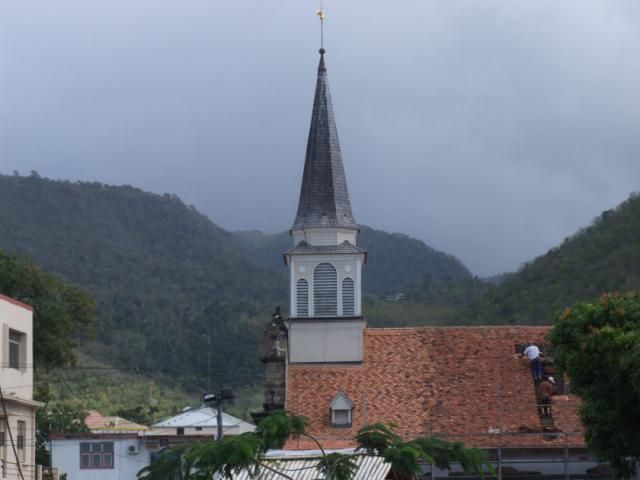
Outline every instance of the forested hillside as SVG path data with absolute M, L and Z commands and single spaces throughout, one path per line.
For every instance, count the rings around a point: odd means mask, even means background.
M 27 254 L 44 270 L 85 289 L 97 300 L 98 314 L 94 336 L 81 338 L 82 352 L 94 361 L 153 378 L 157 385 L 176 385 L 194 393 L 208 387 L 210 364 L 213 381 L 243 385 L 259 384 L 263 379 L 258 350 L 263 324 L 276 304 L 287 305 L 287 272 L 281 254 L 291 246 L 289 234 L 266 235 L 259 232 L 227 232 L 173 195 L 154 195 L 132 187 L 114 187 L 101 184 L 52 181 L 35 176 L 0 176 L 0 251 Z M 458 260 L 409 237 L 363 227 L 359 242 L 370 254 L 364 273 L 364 313 L 373 327 L 454 323 L 550 323 L 554 312 L 576 301 L 595 297 L 606 291 L 640 289 L 640 197 L 634 196 L 614 210 L 605 212 L 593 224 L 513 274 L 504 275 L 493 286 L 475 279 Z M 385 301 L 385 294 L 405 293 L 406 297 L 400 302 Z M 103 399 L 95 398 L 85 405 L 100 405 Z
M 135 367 L 152 375 L 176 379 L 187 389 L 197 389 L 207 385 L 209 338 L 211 343 L 213 369 L 218 381 L 227 372 L 236 372 L 232 380 L 243 383 L 256 379 L 259 364 L 256 355 L 262 320 L 267 319 L 274 303 L 282 301 L 286 286 L 286 274 L 268 270 L 251 261 L 232 236 L 176 197 L 155 195 L 130 187 L 112 187 L 97 183 L 77 183 L 52 181 L 34 176 L 0 176 L 0 250 L 27 254 L 45 270 L 86 289 L 99 302 L 95 341 L 84 341 L 84 349 L 97 359 L 116 366 Z
M 258 347 L 263 325 L 275 305 L 287 305 L 287 271 L 283 264 L 282 253 L 291 246 L 289 234 L 267 235 L 256 232 L 229 233 L 173 195 L 156 195 L 131 187 L 114 187 L 101 184 L 53 181 L 34 175 L 27 177 L 0 175 L 0 250 L 28 255 L 43 269 L 85 289 L 97 300 L 98 312 L 95 336 L 83 338 L 82 351 L 97 361 L 153 377 L 156 381 L 180 385 L 192 392 L 208 387 L 209 351 L 213 381 L 245 385 L 260 382 L 262 377 Z M 448 295 L 452 285 L 471 281 L 471 275 L 458 260 L 404 235 L 386 233 L 363 227 L 360 243 L 369 250 L 369 262 L 364 271 L 365 292 L 379 295 L 404 292 L 413 298 L 399 303 L 373 299 L 365 302 L 364 311 L 377 326 L 433 323 L 450 319 L 454 310 L 442 306 L 446 301 L 425 302 L 422 295 L 426 292 Z
M 473 303 L 466 315 L 469 320 L 478 323 L 546 324 L 551 322 L 555 313 L 579 300 L 591 300 L 604 292 L 615 291 L 621 292 L 640 289 L 640 197 L 636 193 L 616 208 L 606 211 L 596 218 L 591 226 L 582 229 L 559 246 L 530 262 L 514 274 L 504 277 L 499 285 L 493 288 L 479 301 Z

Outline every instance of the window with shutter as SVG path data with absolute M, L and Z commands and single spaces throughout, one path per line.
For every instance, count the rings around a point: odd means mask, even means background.
M 20 353 L 22 341 L 23 334 L 14 331 L 10 331 L 9 334 L 9 368 L 18 369 L 22 369 L 25 367 L 20 365 Z
M 329 263 L 320 263 L 314 270 L 313 276 L 314 312 L 314 317 L 333 317 L 337 316 L 337 272 L 334 266 Z
M 24 463 L 26 460 L 25 448 L 26 426 L 26 422 L 22 421 L 17 421 L 17 439 L 16 443 L 17 445 L 18 455 L 20 462 Z
M 344 316 L 351 316 L 355 315 L 355 294 L 354 281 L 350 278 L 345 278 L 342 283 L 342 308 Z
M 305 279 L 301 279 L 297 281 L 296 292 L 296 317 L 309 317 L 308 289 L 308 283 Z

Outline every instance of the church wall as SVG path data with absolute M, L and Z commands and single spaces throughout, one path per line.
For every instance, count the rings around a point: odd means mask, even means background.
M 337 230 L 336 235 L 337 233 L 337 244 L 342 244 L 345 240 L 354 245 L 357 245 L 357 232 L 353 230 L 343 229 L 345 230 Z
M 346 241 L 356 246 L 357 236 L 357 230 L 351 229 L 329 228 L 309 228 L 302 230 L 296 230 L 292 231 L 293 242 L 296 246 L 300 241 L 305 241 L 310 244 L 316 246 L 333 246 L 338 245 Z
M 361 362 L 363 357 L 363 331 L 365 327 L 365 321 L 361 319 L 348 320 L 338 319 L 334 321 L 293 321 L 289 327 L 290 353 L 289 359 L 291 363 L 318 363 Z
M 266 375 L 265 384 L 265 397 L 270 405 L 283 406 L 285 402 L 286 388 L 286 365 L 284 361 L 276 361 L 265 363 L 265 371 Z

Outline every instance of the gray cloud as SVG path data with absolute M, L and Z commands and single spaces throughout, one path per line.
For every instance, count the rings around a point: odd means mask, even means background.
M 509 2 L 494 0 L 409 0 L 377 2 L 327 0 L 327 63 L 354 211 L 360 223 L 410 234 L 459 257 L 476 273 L 484 275 L 511 269 L 545 251 L 638 188 L 640 104 L 640 8 L 635 0 L 582 0 Z M 35 170 L 49 177 L 133 184 L 152 191 L 177 193 L 227 229 L 256 228 L 274 232 L 288 228 L 295 212 L 314 86 L 318 44 L 317 3 L 305 0 L 259 1 L 77 0 L 0 2 L 0 171 Z

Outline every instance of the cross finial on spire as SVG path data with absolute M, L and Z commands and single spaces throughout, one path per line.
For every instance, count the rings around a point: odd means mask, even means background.
M 324 56 L 324 48 L 321 48 L 317 74 L 317 80 L 306 152 L 304 169 L 298 209 L 292 230 L 302 230 L 310 228 L 341 228 L 353 230 L 358 229 L 352 214 L 331 98 Z
M 325 14 L 323 6 L 323 0 L 321 0 L 320 3 L 320 9 L 317 10 L 316 13 L 320 20 L 320 47 L 321 47 L 319 51 L 322 56 L 325 52 L 323 43 L 324 43 L 323 27 L 324 25 Z

